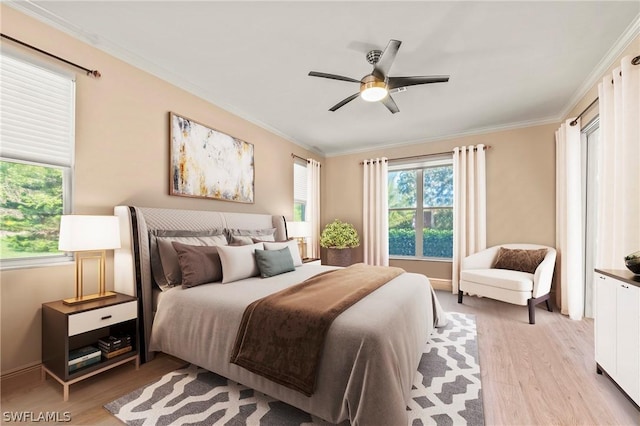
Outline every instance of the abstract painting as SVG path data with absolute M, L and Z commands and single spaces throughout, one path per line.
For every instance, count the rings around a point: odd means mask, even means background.
M 246 203 L 254 203 L 254 145 L 208 127 L 202 124 L 170 112 L 170 195 L 205 198 Z

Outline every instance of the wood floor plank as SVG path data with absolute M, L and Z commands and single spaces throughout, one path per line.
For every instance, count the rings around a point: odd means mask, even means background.
M 479 351 L 481 370 L 487 372 L 483 377 L 483 389 L 486 424 L 531 425 L 640 425 L 640 413 L 610 380 L 596 374 L 595 369 L 593 333 L 593 320 L 573 321 L 557 312 L 549 312 L 540 305 L 536 310 L 536 325 L 529 325 L 526 307 L 514 305 L 489 299 L 465 296 L 463 305 L 458 304 L 456 296 L 443 291 L 436 291 L 441 303 L 446 310 L 476 314 L 479 339 Z M 502 394 L 514 392 L 524 398 L 517 402 L 517 397 L 513 403 L 521 405 L 517 413 L 513 408 L 505 405 L 512 403 Z M 508 351 L 507 355 L 495 349 L 501 345 Z M 500 373 L 494 372 L 502 366 L 506 368 Z M 505 357 L 511 361 L 510 365 L 504 362 Z
M 640 425 L 640 413 L 607 377 L 596 374 L 593 347 L 593 320 L 573 321 L 557 312 L 548 312 L 541 306 L 536 309 L 536 325 L 528 325 L 527 308 L 488 299 L 465 296 L 463 304 L 457 304 L 457 296 L 445 291 L 436 291 L 441 303 L 447 311 L 470 313 L 476 316 L 485 418 L 486 425 L 625 425 Z M 49 411 L 70 412 L 72 420 L 69 424 L 86 425 L 112 425 L 120 423 L 104 409 L 103 405 L 184 365 L 184 361 L 161 354 L 153 361 L 143 365 L 136 371 L 132 365 L 124 365 L 71 386 L 69 402 L 62 402 L 62 387 L 51 379 L 41 382 L 39 372 L 34 371 L 2 381 L 0 404 L 3 412 L 31 411 L 36 413 Z

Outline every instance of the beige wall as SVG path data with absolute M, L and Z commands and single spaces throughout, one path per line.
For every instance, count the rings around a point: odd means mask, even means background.
M 103 74 L 100 79 L 89 78 L 79 71 L 77 77 L 75 190 L 73 200 L 75 214 L 112 214 L 114 205 L 125 204 L 157 207 L 266 213 L 291 216 L 293 208 L 293 178 L 291 153 L 306 157 L 320 158 L 294 144 L 155 77 L 131 66 L 69 36 L 28 17 L 2 4 L 0 8 L 2 32 L 20 40 L 87 67 L 98 69 Z M 246 204 L 169 196 L 168 142 L 169 110 L 255 144 L 255 204 Z M 74 296 L 73 264 L 60 266 L 2 271 L 0 292 L 1 306 L 1 370 L 3 374 L 41 362 L 40 303 Z M 109 289 L 113 286 L 112 267 L 109 261 L 107 277 Z
M 385 156 L 391 158 L 447 152 L 456 146 L 484 144 L 492 147 L 487 153 L 487 242 L 489 246 L 505 243 L 518 242 L 539 243 L 553 246 L 555 242 L 555 146 L 554 133 L 558 125 L 552 124 L 451 139 L 327 158 L 326 162 L 325 195 L 323 209 L 323 224 L 336 218 L 350 222 L 362 233 L 362 167 L 359 163 L 364 159 Z M 451 262 L 415 260 L 392 260 L 390 264 L 402 267 L 409 271 L 422 273 L 432 278 L 451 279 Z M 362 247 L 356 249 L 356 259 L 362 260 Z

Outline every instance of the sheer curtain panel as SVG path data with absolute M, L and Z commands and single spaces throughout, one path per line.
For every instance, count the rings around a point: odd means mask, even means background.
M 320 238 L 320 174 L 321 166 L 319 162 L 311 158 L 307 160 L 307 203 L 305 215 L 305 220 L 311 224 L 311 235 L 308 242 L 307 249 L 307 256 L 311 258 L 320 258 L 320 248 L 319 244 Z
M 612 75 L 605 76 L 599 87 L 599 111 L 600 117 L 599 174 L 597 244 L 595 264 L 597 268 L 624 269 L 624 256 L 640 249 L 640 65 L 633 65 L 631 56 L 623 57 L 620 67 L 613 70 Z
M 582 319 L 584 312 L 584 287 L 582 234 L 583 228 L 581 166 L 581 126 L 579 118 L 576 125 L 570 126 L 572 119 L 562 124 L 555 134 L 556 140 L 556 249 L 558 257 L 556 291 L 556 303 L 560 307 L 561 313 L 575 320 Z
M 370 265 L 389 266 L 388 228 L 388 188 L 387 184 L 388 170 L 388 159 L 384 157 L 363 161 L 363 233 L 364 263 Z
M 475 146 L 466 146 L 453 148 L 453 157 L 454 189 L 453 222 L 453 256 L 452 289 L 453 294 L 458 293 L 459 283 L 460 263 L 466 257 L 486 248 L 486 182 L 485 145 L 481 144 Z

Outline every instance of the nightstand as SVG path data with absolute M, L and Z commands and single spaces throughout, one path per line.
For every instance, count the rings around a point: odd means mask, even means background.
M 44 381 L 47 373 L 63 385 L 63 400 L 68 401 L 70 385 L 125 363 L 134 362 L 137 370 L 139 366 L 137 328 L 137 298 L 122 294 L 118 294 L 111 298 L 74 305 L 65 305 L 61 300 L 42 304 L 42 377 Z M 70 372 L 69 355 L 71 351 L 90 346 L 99 348 L 98 340 L 110 336 L 119 336 L 125 334 L 131 337 L 132 350 L 108 359 L 101 355 L 98 362 Z

